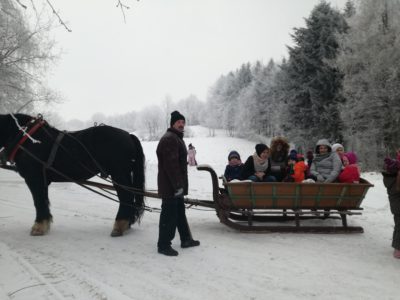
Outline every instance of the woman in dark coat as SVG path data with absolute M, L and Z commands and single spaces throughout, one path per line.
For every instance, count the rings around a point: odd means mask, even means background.
M 253 155 L 249 156 L 244 165 L 241 175 L 242 180 L 250 180 L 254 182 L 275 182 L 276 178 L 270 175 L 271 171 L 271 162 L 269 156 L 269 149 L 267 145 L 263 144 L 257 144 L 255 147 L 256 151 Z
M 387 191 L 389 199 L 391 211 L 394 217 L 394 222 L 395 224 L 393 234 L 392 246 L 394 249 L 393 256 L 398 259 L 400 259 L 400 156 L 398 151 L 398 159 L 396 160 L 388 158 L 385 159 L 385 172 L 383 172 L 383 181 Z
M 271 175 L 275 177 L 277 181 L 282 181 L 287 175 L 288 161 L 289 147 L 290 147 L 286 139 L 282 137 L 274 137 L 271 142 L 270 154 L 271 164 Z

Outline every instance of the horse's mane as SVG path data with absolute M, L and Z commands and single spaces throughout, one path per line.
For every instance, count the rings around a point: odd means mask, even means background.
M 33 119 L 36 117 L 29 115 L 21 113 L 16 113 L 18 114 L 14 114 L 15 118 L 17 119 L 20 126 L 24 126 Z M 9 115 L 11 122 L 15 124 L 15 121 L 13 117 L 12 117 L 10 113 Z

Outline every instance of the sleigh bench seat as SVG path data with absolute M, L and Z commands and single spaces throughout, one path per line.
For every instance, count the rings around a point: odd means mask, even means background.
M 222 187 L 219 186 L 219 182 L 214 170 L 209 166 L 201 165 L 198 169 L 210 172 L 213 183 L 213 196 L 218 217 L 222 223 L 241 231 L 291 232 L 363 232 L 362 226 L 348 226 L 347 215 L 360 215 L 362 210 L 361 204 L 369 188 L 374 186 L 364 179 L 360 179 L 360 183 L 307 183 L 271 182 L 261 183 L 246 181 L 227 182 L 222 176 Z M 327 219 L 341 219 L 341 226 L 336 226 L 332 221 L 323 221 Z

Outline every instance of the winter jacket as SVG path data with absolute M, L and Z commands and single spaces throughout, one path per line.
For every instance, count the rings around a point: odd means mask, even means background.
M 344 183 L 358 183 L 360 179 L 360 172 L 358 167 L 356 164 L 352 164 L 347 166 L 342 170 L 342 171 L 339 176 L 339 182 Z
M 241 178 L 242 180 L 246 180 L 251 176 L 255 174 L 254 160 L 253 156 L 249 156 L 244 165 L 241 174 Z M 269 176 L 271 172 L 271 161 L 269 157 L 268 159 L 268 166 L 266 170 L 263 172 L 265 173 L 264 177 Z
M 282 155 L 277 157 L 274 159 L 270 158 L 271 164 L 271 174 L 269 175 L 275 176 L 278 181 L 282 181 L 282 179 L 286 177 L 287 173 L 288 161 L 288 157 L 286 154 L 282 153 Z
M 304 161 L 298 161 L 294 166 L 294 173 L 293 177 L 295 182 L 302 182 L 305 178 L 305 174 L 308 168 Z
M 396 184 L 396 180 L 397 176 L 400 176 L 400 175 L 386 173 L 382 173 L 383 175 L 383 182 L 385 187 L 386 187 L 390 203 L 390 207 L 392 214 L 395 214 L 400 215 L 400 190 L 398 190 Z
M 188 150 L 188 163 L 190 166 L 194 166 L 198 164 L 197 163 L 195 157 L 196 156 L 196 152 L 195 148 L 193 148 Z
M 172 198 L 177 190 L 183 188 L 184 195 L 188 195 L 187 155 L 186 144 L 183 140 L 183 133 L 178 131 L 171 127 L 167 131 L 160 140 L 156 151 L 158 159 L 158 191 L 162 198 Z
M 318 182 L 324 182 L 328 183 L 333 182 L 337 179 L 342 167 L 342 163 L 337 153 L 329 152 L 325 154 L 317 154 L 312 163 L 310 171 L 312 175 L 316 176 Z
M 226 167 L 224 174 L 224 176 L 228 182 L 233 180 L 236 179 L 240 180 L 241 178 L 241 173 L 243 168 L 243 164 L 237 165 L 229 165 L 229 163 Z

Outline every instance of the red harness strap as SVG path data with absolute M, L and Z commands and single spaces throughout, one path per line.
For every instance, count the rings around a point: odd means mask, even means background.
M 32 135 L 40 128 L 45 124 L 45 121 L 41 120 L 31 127 L 28 132 L 22 136 L 22 137 L 16 145 L 11 152 L 11 153 L 8 158 L 8 161 L 12 163 L 14 162 L 14 159 L 21 145 L 25 144 L 24 143 L 28 138 L 28 137 Z

